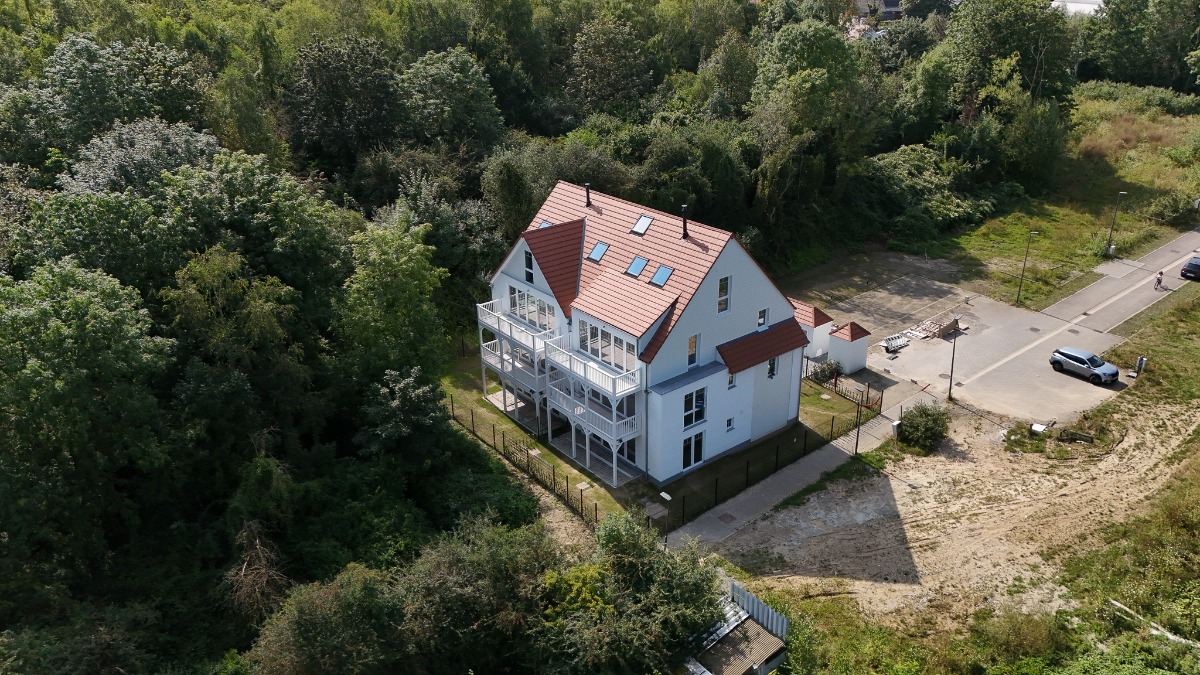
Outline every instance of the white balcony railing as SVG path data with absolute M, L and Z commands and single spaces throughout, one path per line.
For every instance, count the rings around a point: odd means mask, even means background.
M 504 336 L 528 349 L 532 355 L 540 354 L 544 348 L 545 342 L 554 336 L 554 330 L 540 331 L 535 327 L 513 318 L 504 312 L 504 299 L 499 299 L 477 305 L 478 322 L 499 336 Z
M 543 376 L 536 372 L 533 366 L 518 359 L 514 361 L 512 353 L 504 353 L 498 339 L 481 345 L 484 362 L 502 374 L 516 380 L 532 391 L 539 392 L 543 389 Z
M 585 354 L 567 349 L 569 336 L 561 336 L 545 341 L 547 360 L 585 380 L 593 388 L 601 390 L 615 399 L 636 391 L 640 385 L 641 369 L 623 373 L 619 373 L 601 362 Z
M 618 415 L 614 422 L 612 410 L 600 404 L 590 401 L 581 401 L 559 388 L 564 382 L 558 381 L 551 384 L 547 391 L 551 403 L 568 414 L 574 420 L 584 423 L 597 433 L 613 441 L 619 441 L 641 430 L 640 415 L 626 416 Z M 565 385 L 570 386 L 569 380 Z

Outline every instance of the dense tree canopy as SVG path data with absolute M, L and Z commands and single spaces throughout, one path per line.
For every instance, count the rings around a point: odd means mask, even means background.
M 773 273 L 794 271 L 840 251 L 875 244 L 918 251 L 1054 183 L 1065 150 L 1075 81 L 1100 78 L 1172 88 L 1145 91 L 1148 102 L 1193 111 L 1200 58 L 1197 5 L 1183 0 L 1106 0 L 1096 17 L 1070 18 L 1043 0 L 904 0 L 904 20 L 885 22 L 844 0 L 512 0 L 276 0 L 264 3 L 179 0 L 0 0 L 0 515 L 0 670 L 20 672 L 304 671 L 667 672 L 678 664 L 688 640 L 715 617 L 711 574 L 691 551 L 668 555 L 626 517 L 600 526 L 596 553 L 571 559 L 534 526 L 538 504 L 494 459 L 447 422 L 439 379 L 447 373 L 448 346 L 473 324 L 473 304 L 488 297 L 487 279 L 556 181 L 565 179 L 673 213 L 685 202 L 699 220 L 732 231 Z

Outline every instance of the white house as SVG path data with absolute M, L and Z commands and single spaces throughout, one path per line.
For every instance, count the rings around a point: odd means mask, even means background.
M 547 430 L 555 447 L 615 485 L 643 473 L 659 485 L 796 422 L 804 349 L 809 341 L 790 302 L 728 232 L 560 181 L 492 277 L 492 301 L 478 305 L 482 368 L 486 393 L 489 373 L 499 380 L 501 391 L 489 397 L 510 415 L 532 419 L 539 430 Z
M 837 361 L 841 363 L 843 373 L 849 374 L 854 373 L 866 367 L 869 344 L 868 339 L 871 333 L 857 323 L 851 321 L 834 329 L 829 336 L 829 359 Z
M 809 342 L 808 352 L 807 356 L 811 359 L 815 359 L 828 353 L 830 341 L 830 331 L 833 326 L 833 319 L 818 307 L 789 297 L 789 301 L 793 305 L 795 318 L 804 330 Z

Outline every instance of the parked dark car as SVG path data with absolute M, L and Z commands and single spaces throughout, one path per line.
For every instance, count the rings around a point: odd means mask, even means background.
M 1107 384 L 1118 381 L 1119 371 L 1117 367 L 1105 361 L 1089 351 L 1072 347 L 1063 347 L 1054 351 L 1050 358 L 1050 364 L 1055 371 L 1060 372 L 1065 371 L 1079 375 L 1087 379 L 1093 384 Z
M 1200 257 L 1192 257 L 1182 268 L 1180 271 L 1180 277 L 1187 279 L 1200 279 Z

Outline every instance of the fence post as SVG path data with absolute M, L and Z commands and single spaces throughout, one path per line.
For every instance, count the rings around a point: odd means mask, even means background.
M 579 490 L 579 511 L 580 515 L 586 518 L 584 511 L 583 489 L 582 486 Z
M 718 502 L 719 478 L 719 476 L 714 478 L 714 507 Z
M 452 417 L 456 417 L 455 410 L 454 402 L 454 398 L 452 394 L 449 396 L 452 415 Z
M 501 434 L 502 452 L 507 456 L 506 433 L 502 431 Z
M 598 524 L 598 502 L 594 502 L 593 507 L 593 521 Z
M 552 493 L 556 493 L 557 484 L 556 475 L 556 466 L 551 465 L 552 471 Z
M 495 448 L 496 446 L 496 430 L 494 422 L 492 425 L 492 447 Z
M 525 449 L 526 459 L 526 468 L 527 474 L 531 472 L 531 457 L 530 450 L 527 446 Z
M 871 385 L 868 381 L 866 384 L 866 389 L 864 395 L 863 394 L 864 399 L 864 403 L 869 404 Z
M 831 427 L 829 439 L 829 442 L 832 442 L 834 439 L 834 427 L 836 415 L 831 414 Z
M 471 430 L 474 435 L 475 433 L 475 421 L 474 410 L 472 407 L 470 410 Z

